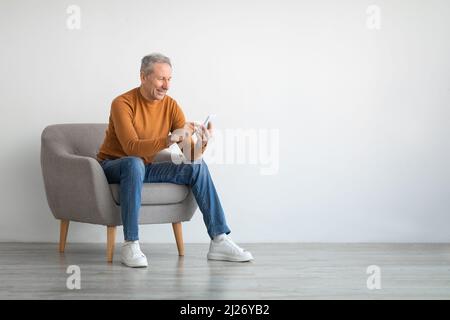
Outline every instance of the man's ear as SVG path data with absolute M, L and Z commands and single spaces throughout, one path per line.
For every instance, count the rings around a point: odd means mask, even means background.
M 140 78 L 141 82 L 144 82 L 146 78 L 146 77 L 145 73 L 141 71 L 140 74 Z

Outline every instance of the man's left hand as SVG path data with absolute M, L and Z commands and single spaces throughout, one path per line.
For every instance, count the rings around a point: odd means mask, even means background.
M 202 146 L 205 147 L 210 139 L 212 138 L 213 131 L 213 127 L 211 122 L 210 121 L 207 128 L 202 124 L 199 125 L 196 133 L 197 137 L 202 141 Z

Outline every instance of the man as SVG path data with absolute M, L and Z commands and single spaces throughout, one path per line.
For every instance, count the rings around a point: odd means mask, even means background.
M 207 166 L 203 159 L 188 163 L 177 164 L 170 162 L 152 163 L 155 154 L 177 142 L 182 150 L 196 150 L 192 137 L 195 130 L 199 137 L 197 147 L 203 152 L 212 133 L 212 127 L 210 123 L 207 128 L 202 125 L 198 126 L 191 122 L 186 122 L 183 112 L 175 100 L 166 94 L 170 86 L 172 70 L 170 59 L 162 54 L 155 53 L 142 57 L 140 73 L 141 85 L 119 96 L 113 100 L 105 139 L 97 156 L 109 183 L 120 183 L 121 214 L 125 241 L 121 254 L 122 263 L 131 267 L 144 267 L 148 265 L 147 259 L 140 249 L 138 231 L 138 221 L 141 202 L 142 183 L 163 182 L 185 184 L 191 187 L 200 209 L 211 241 L 207 258 L 212 260 L 243 261 L 253 260 L 251 253 L 241 248 L 232 241 L 228 235 L 231 231 L 227 225 L 224 213 Z

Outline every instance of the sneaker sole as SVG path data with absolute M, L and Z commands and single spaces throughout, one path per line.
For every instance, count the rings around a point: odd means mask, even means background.
M 207 259 L 210 260 L 230 261 L 233 262 L 247 262 L 253 260 L 253 257 L 249 258 L 238 258 L 232 257 L 222 254 L 212 254 L 208 253 L 207 255 Z
M 122 264 L 128 267 L 135 268 L 144 268 L 148 267 L 148 263 L 147 265 L 137 264 L 130 264 L 123 261 L 121 261 Z

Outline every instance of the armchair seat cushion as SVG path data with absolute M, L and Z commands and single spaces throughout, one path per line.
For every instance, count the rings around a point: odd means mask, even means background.
M 186 199 L 189 192 L 188 186 L 184 185 L 180 185 L 169 183 L 144 183 L 143 186 L 141 196 L 141 205 L 157 205 L 172 204 L 179 203 Z M 112 194 L 114 200 L 117 205 L 120 205 L 120 184 L 110 184 L 110 187 Z

